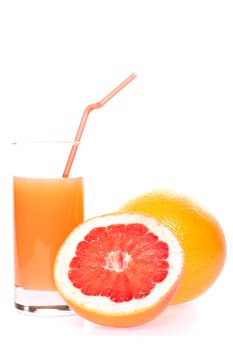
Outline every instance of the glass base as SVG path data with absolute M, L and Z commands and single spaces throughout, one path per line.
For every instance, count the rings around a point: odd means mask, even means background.
M 15 306 L 18 311 L 26 314 L 42 316 L 61 316 L 70 315 L 74 313 L 64 301 L 61 297 L 57 291 L 38 291 L 25 289 L 17 286 L 15 288 Z

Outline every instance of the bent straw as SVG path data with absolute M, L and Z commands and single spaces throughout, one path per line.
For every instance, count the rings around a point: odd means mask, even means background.
M 66 178 L 68 177 L 77 151 L 78 147 L 80 141 L 87 121 L 89 114 L 92 110 L 100 108 L 116 95 L 119 92 L 134 79 L 137 77 L 135 73 L 132 73 L 131 75 L 120 84 L 105 97 L 100 101 L 97 103 L 91 104 L 86 107 L 82 116 L 74 142 L 75 142 L 72 147 L 69 156 L 63 173 L 63 177 Z

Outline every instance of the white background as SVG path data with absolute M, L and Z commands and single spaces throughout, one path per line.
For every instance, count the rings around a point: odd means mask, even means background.
M 103 349 L 128 347 L 136 349 L 154 347 L 166 349 L 176 346 L 181 349 L 207 346 L 212 347 L 220 345 L 230 349 L 233 345 L 231 320 L 232 312 L 232 200 L 233 196 L 232 175 L 233 55 L 233 8 L 232 1 L 199 0 L 193 1 L 120 0 L 116 1 L 92 0 L 78 1 L 24 0 L 18 1 L 0 0 L 0 147 L 1 170 L 0 187 L 0 347 L 10 348 L 15 345 L 25 349 L 94 347 Z M 128 329 L 105 328 L 86 322 L 77 316 L 64 318 L 40 318 L 23 316 L 16 313 L 13 304 L 11 185 L 10 180 L 10 143 L 15 139 L 73 139 L 82 113 L 87 104 L 100 100 L 134 70 L 138 76 L 127 88 L 100 110 L 92 112 L 84 134 L 89 180 L 89 192 L 87 199 L 88 215 L 115 210 L 129 197 L 150 189 L 167 188 L 193 196 L 216 216 L 225 231 L 228 249 L 227 263 L 220 277 L 212 288 L 201 297 L 192 302 L 169 308 L 157 319 L 140 327 Z

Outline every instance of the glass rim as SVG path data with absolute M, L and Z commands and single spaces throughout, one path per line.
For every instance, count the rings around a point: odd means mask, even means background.
M 77 145 L 82 144 L 82 141 L 68 140 L 56 140 L 50 139 L 52 140 L 13 140 L 11 143 L 11 145 L 25 145 L 29 144 L 33 145 L 37 145 L 42 144 L 40 145 L 47 144 L 64 144 Z

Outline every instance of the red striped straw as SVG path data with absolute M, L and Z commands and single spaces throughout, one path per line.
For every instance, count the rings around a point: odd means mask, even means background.
M 92 110 L 100 108 L 103 106 L 118 93 L 127 85 L 134 79 L 137 77 L 135 73 L 132 73 L 131 75 L 120 84 L 105 97 L 100 101 L 97 103 L 91 104 L 86 107 L 82 116 L 78 129 L 74 142 L 75 142 L 72 147 L 69 156 L 63 173 L 63 177 L 66 178 L 68 177 L 75 157 L 81 138 L 88 118 L 89 114 Z

